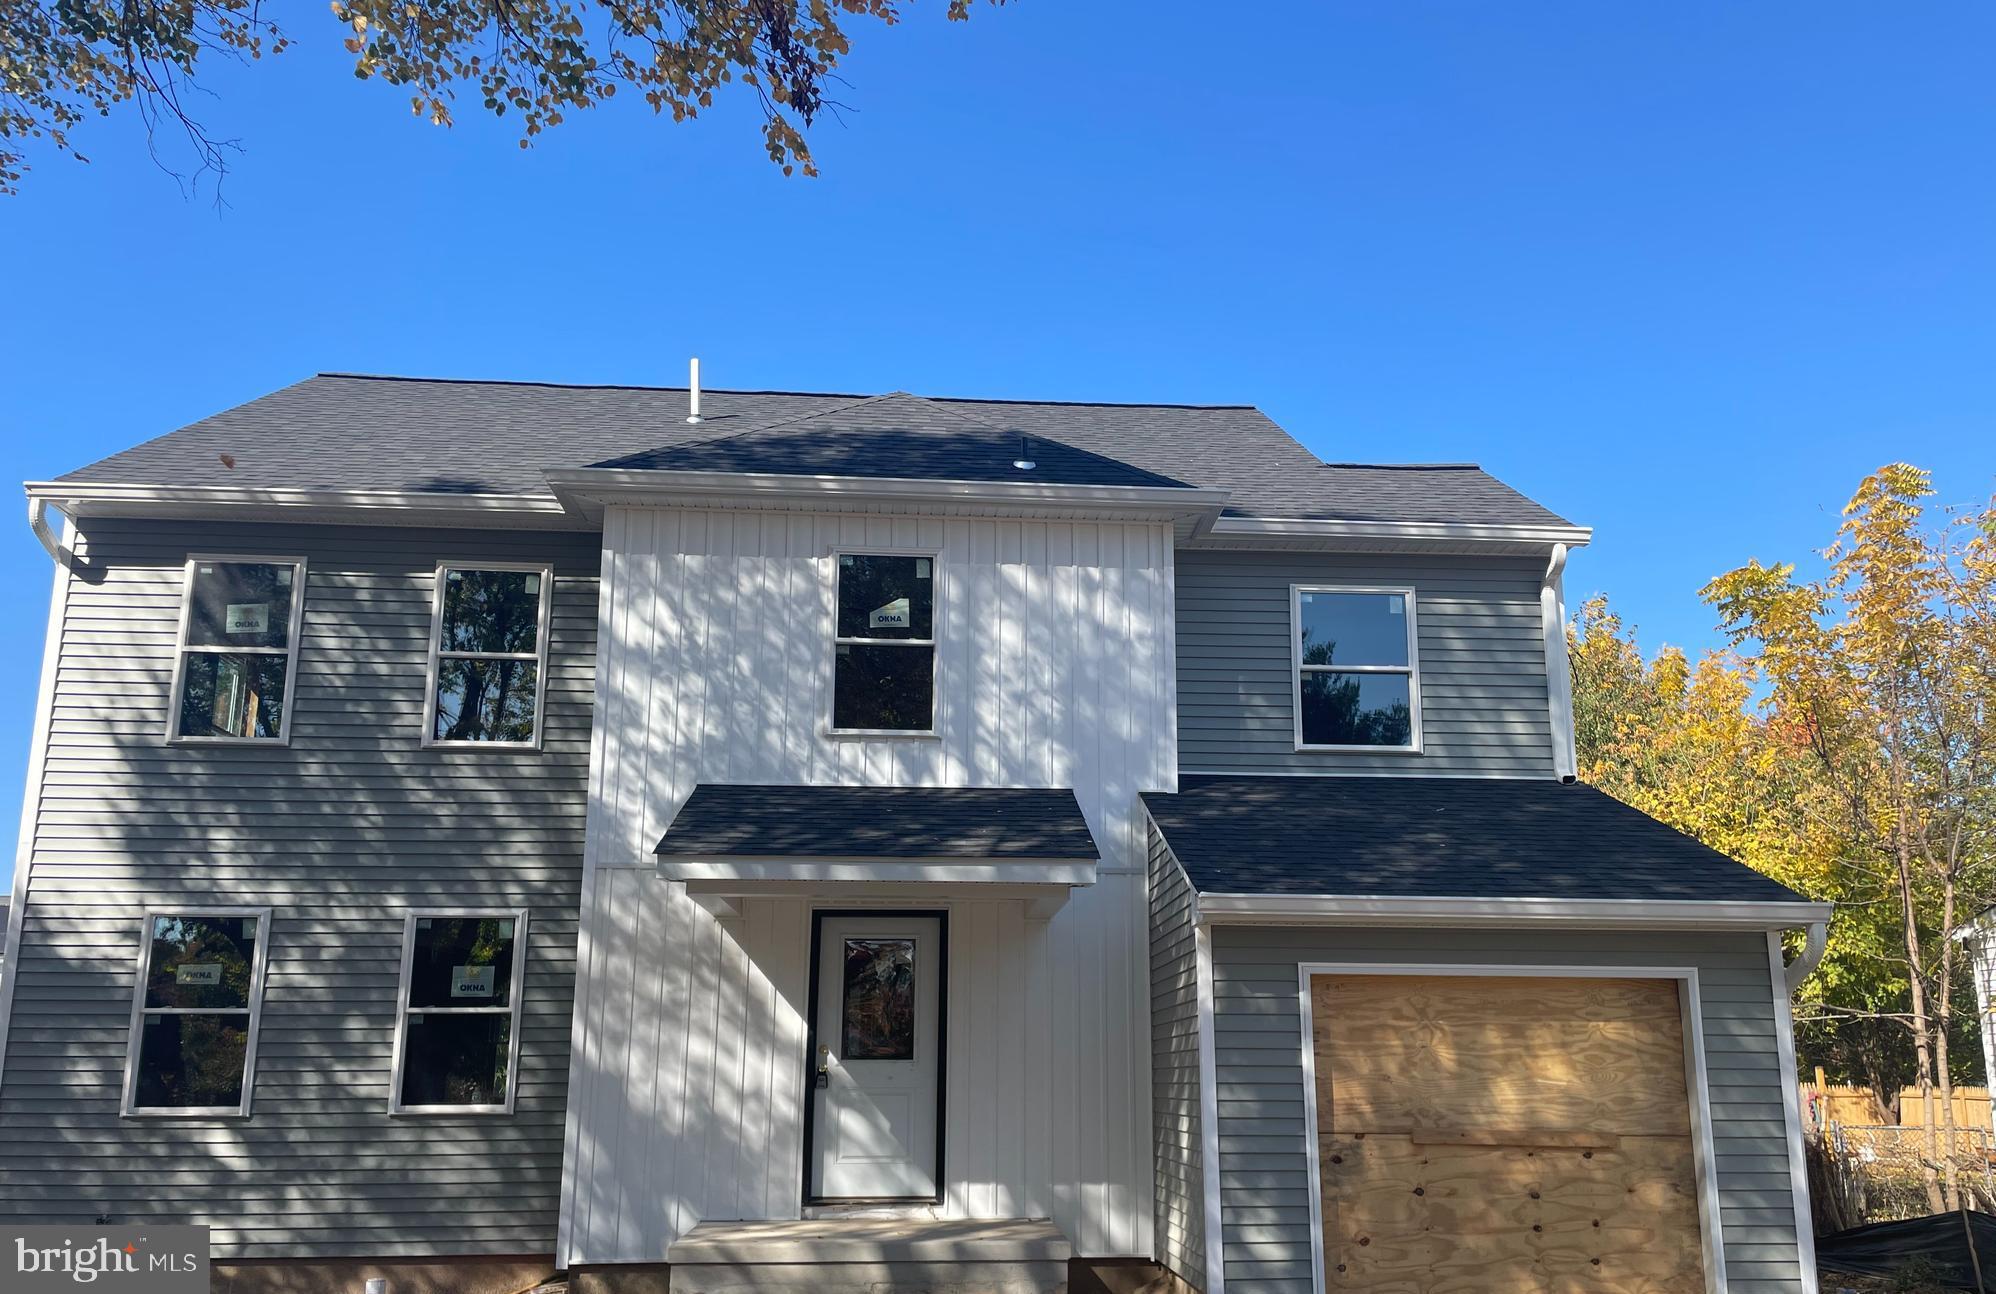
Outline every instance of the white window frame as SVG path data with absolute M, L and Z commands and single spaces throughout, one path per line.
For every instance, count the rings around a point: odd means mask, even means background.
M 943 623 L 942 563 L 939 548 L 884 545 L 841 545 L 830 550 L 828 565 L 831 627 L 822 734 L 831 740 L 939 740 L 942 726 L 942 687 L 939 631 Z M 929 646 L 931 654 L 931 723 L 927 729 L 860 729 L 836 727 L 836 676 L 838 647 L 854 645 Z M 845 556 L 927 558 L 931 563 L 932 635 L 927 639 L 885 639 L 841 637 L 838 632 L 838 608 L 840 559 Z
M 468 909 L 422 909 L 409 911 L 405 918 L 389 1096 L 389 1112 L 394 1115 L 513 1115 L 519 1083 L 518 1063 L 520 1050 L 522 1011 L 528 958 L 528 908 L 472 908 Z M 468 919 L 512 919 L 515 923 L 513 960 L 507 1009 L 490 1006 L 416 1008 L 422 1014 L 500 1014 L 502 1010 L 510 1012 L 506 1090 L 504 1103 L 480 1105 L 404 1105 L 402 1097 L 414 948 L 418 919 Z
M 543 744 L 545 705 L 548 682 L 549 642 L 554 581 L 551 563 L 515 563 L 480 560 L 439 560 L 433 575 L 433 611 L 427 654 L 427 679 L 421 723 L 422 747 L 457 750 L 539 750 Z M 444 740 L 434 736 L 441 665 L 444 660 L 509 660 L 532 661 L 537 665 L 532 740 L 525 742 Z M 492 653 L 445 651 L 441 647 L 447 575 L 451 571 L 487 571 L 538 574 L 541 579 L 535 653 Z
M 248 1117 L 251 1112 L 271 926 L 271 907 L 202 907 L 147 907 L 142 917 L 120 1116 L 135 1118 Z M 137 1107 L 136 1085 L 146 1015 L 189 1015 L 232 1014 L 240 1008 L 150 1008 L 145 1005 L 156 919 L 161 918 L 256 918 L 258 922 L 256 945 L 251 972 L 241 1100 L 235 1107 Z
M 250 745 L 276 746 L 289 745 L 294 697 L 299 670 L 303 613 L 306 596 L 307 560 L 301 556 L 286 556 L 197 553 L 188 555 L 184 570 L 181 608 L 177 626 L 175 663 L 165 727 L 165 741 L 171 745 Z M 210 654 L 221 653 L 288 656 L 279 732 L 275 738 L 202 735 L 178 735 L 188 656 L 193 653 Z M 288 565 L 294 568 L 292 596 L 286 648 L 232 645 L 189 645 L 188 640 L 196 568 L 202 563 Z
M 1358 753 L 1386 755 L 1419 755 L 1424 753 L 1418 639 L 1416 590 L 1410 586 L 1365 586 L 1309 583 L 1290 585 L 1289 606 L 1291 625 L 1291 691 L 1294 749 L 1299 752 Z M 1402 746 L 1355 744 L 1316 744 L 1305 742 L 1303 724 L 1302 677 L 1306 673 L 1365 673 L 1404 675 L 1409 679 L 1410 703 L 1410 743 Z M 1352 665 L 1308 666 L 1303 663 L 1301 596 L 1315 594 L 1397 595 L 1404 598 L 1408 664 L 1404 666 Z

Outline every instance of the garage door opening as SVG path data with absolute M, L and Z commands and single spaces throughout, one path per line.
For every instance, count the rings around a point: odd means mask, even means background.
M 1683 1004 L 1678 980 L 1531 976 L 1314 974 L 1308 978 L 1324 1289 L 1431 1294 L 1477 1291 L 1493 1294 L 1699 1294 L 1707 1289 Z

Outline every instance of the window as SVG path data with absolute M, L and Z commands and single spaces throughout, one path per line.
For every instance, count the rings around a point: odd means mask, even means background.
M 438 569 L 431 640 L 429 707 L 424 730 L 424 745 L 538 746 L 541 723 L 552 571 L 542 566 L 440 564 Z
M 125 1115 L 245 1115 L 249 1114 L 262 992 L 269 909 L 221 909 L 146 914 L 131 1026 L 123 1104 Z
M 841 1057 L 845 1060 L 913 1060 L 915 1055 L 915 940 L 899 938 L 845 939 L 843 952 L 844 978 L 841 1012 Z
M 1296 588 L 1292 590 L 1293 649 L 1296 668 L 1296 740 L 1299 749 L 1368 749 L 1416 752 L 1419 748 L 1419 702 L 1414 591 L 1410 589 Z
M 509 1113 L 513 1110 L 519 1041 L 520 1000 L 527 934 L 527 911 L 414 913 L 406 921 L 390 1111 L 398 1113 Z
M 832 729 L 837 733 L 932 733 L 934 725 L 935 619 L 933 560 L 931 556 L 838 554 L 837 568 Z
M 169 728 L 169 739 L 181 741 L 287 741 L 294 679 L 292 657 L 301 623 L 305 564 L 302 558 L 196 557 L 188 562 Z

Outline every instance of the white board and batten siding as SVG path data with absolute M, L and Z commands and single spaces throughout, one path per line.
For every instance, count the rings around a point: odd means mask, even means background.
M 1550 777 L 1554 771 L 1540 588 L 1543 558 L 1290 552 L 1195 546 L 1176 554 L 1178 730 L 1181 767 L 1187 772 L 1251 774 L 1352 774 Z M 1412 588 L 1417 608 L 1422 754 L 1296 750 L 1290 600 L 1294 585 Z
M 211 1224 L 217 1258 L 536 1253 L 552 1247 L 557 1215 L 591 708 L 599 548 L 592 535 L 108 520 L 86 525 L 60 599 L 52 713 L 29 830 L 31 857 L 22 941 L 10 953 L 15 984 L 0 1100 L 0 1209 L 13 1222 L 190 1222 Z M 144 912 L 220 906 L 269 908 L 267 970 L 250 1117 L 120 1118 L 120 1105 Z M 414 908 L 530 909 L 516 1108 L 509 1116 L 392 1116 L 388 1103 L 406 912 Z M 295 554 L 308 560 L 289 745 L 169 745 L 163 742 L 189 553 Z M 421 747 L 435 571 L 439 559 L 548 562 L 555 572 L 543 744 L 540 750 L 452 750 Z
M 747 900 L 740 918 L 721 923 L 654 874 L 654 846 L 697 783 L 1073 787 L 1104 857 L 1097 885 L 1079 890 L 1051 922 L 1030 922 L 1017 902 L 951 902 L 944 1212 L 954 1218 L 1050 1216 L 1086 1255 L 1149 1255 L 1152 1235 L 1148 935 L 1139 791 L 1175 785 L 1172 538 L 1162 525 L 611 508 L 605 516 L 596 745 L 592 761 L 577 1033 L 571 1084 L 562 1256 L 572 1263 L 659 1261 L 672 1241 L 702 1219 L 796 1218 L 802 1195 L 805 1013 L 811 900 Z M 937 735 L 931 739 L 828 739 L 835 550 L 933 552 L 937 585 Z

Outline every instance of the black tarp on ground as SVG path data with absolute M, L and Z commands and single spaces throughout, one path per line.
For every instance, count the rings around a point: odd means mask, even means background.
M 1950 1212 L 1853 1228 L 1816 1240 L 1818 1266 L 1825 1271 L 1886 1276 L 1916 1257 L 1924 1258 L 1935 1267 L 1937 1276 L 1956 1289 L 1996 1294 L 1996 1216 L 1979 1212 Z M 1980 1259 L 1984 1284 L 1977 1286 L 1975 1259 Z M 1972 1258 L 1970 1250 L 1971 1230 L 1975 1252 Z

